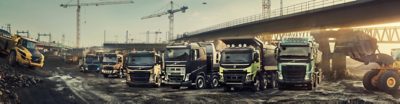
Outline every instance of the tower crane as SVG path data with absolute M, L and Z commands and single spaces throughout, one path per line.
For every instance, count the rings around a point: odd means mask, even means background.
M 76 30 L 77 28 L 76 35 L 77 33 L 76 40 L 76 47 L 79 48 L 80 44 L 80 10 L 82 6 L 96 6 L 107 5 L 124 4 L 134 3 L 134 2 L 130 0 L 128 1 L 112 1 L 104 2 L 88 3 L 80 3 L 80 0 L 77 0 L 77 4 L 61 4 L 60 6 L 65 8 L 70 7 L 77 7 L 76 14 L 77 22 L 76 26 L 77 24 L 77 26 Z
M 262 12 L 263 16 L 265 16 L 269 17 L 271 12 L 271 0 L 262 0 Z
M 161 16 L 169 14 L 169 26 L 168 39 L 166 40 L 173 40 L 174 36 L 173 37 L 174 23 L 174 14 L 178 12 L 186 13 L 184 12 L 189 8 L 186 6 L 182 6 L 182 7 L 178 9 L 174 9 L 174 5 L 173 1 L 170 2 L 171 8 L 169 10 L 159 13 L 153 14 L 146 16 L 145 16 L 140 19 L 144 20 L 142 19 L 147 19 L 155 17 L 161 17 Z

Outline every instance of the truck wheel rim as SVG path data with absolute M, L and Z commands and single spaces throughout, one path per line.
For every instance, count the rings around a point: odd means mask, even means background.
M 213 87 L 217 87 L 218 85 L 218 81 L 215 77 L 213 80 Z
M 203 88 L 203 85 L 204 83 L 202 79 L 199 79 L 197 83 L 198 83 L 198 86 L 199 88 Z
M 387 86 L 391 88 L 393 88 L 396 84 L 396 79 L 392 77 L 389 77 L 387 80 Z

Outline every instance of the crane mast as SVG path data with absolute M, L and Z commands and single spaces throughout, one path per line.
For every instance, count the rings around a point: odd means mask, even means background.
M 105 2 L 89 3 L 80 3 L 80 0 L 77 0 L 77 4 L 61 4 L 60 6 L 65 8 L 70 7 L 77 7 L 76 12 L 76 19 L 77 17 L 76 22 L 76 47 L 79 48 L 80 46 L 80 12 L 81 6 L 94 6 L 107 5 L 122 4 L 126 4 L 133 3 L 135 2 L 128 0 L 130 1 L 115 1 Z
M 265 16 L 270 17 L 271 7 L 271 1 L 269 0 L 262 0 L 262 12 L 263 16 Z
M 161 17 L 161 16 L 169 14 L 168 19 L 169 17 L 169 28 L 167 40 L 171 40 L 170 41 L 174 39 L 173 31 L 174 29 L 174 14 L 178 12 L 186 13 L 184 12 L 189 8 L 186 6 L 182 6 L 182 7 L 178 9 L 174 9 L 173 2 L 172 0 L 170 3 L 171 6 L 170 10 L 168 10 L 164 12 L 153 14 L 146 16 L 145 16 L 140 19 L 147 19 L 155 17 Z

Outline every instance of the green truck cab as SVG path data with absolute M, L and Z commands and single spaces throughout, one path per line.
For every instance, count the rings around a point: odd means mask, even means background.
M 264 53 L 263 44 L 260 40 L 253 38 L 248 38 L 244 39 L 240 39 L 224 39 L 220 41 L 224 42 L 229 47 L 222 50 L 221 54 L 220 63 L 220 70 L 219 72 L 222 77 L 220 81 L 224 87 L 224 91 L 231 91 L 232 89 L 237 90 L 243 88 L 250 88 L 254 91 L 265 90 L 267 81 L 266 78 L 266 73 L 263 66 L 264 57 L 259 57 Z
M 280 90 L 286 89 L 290 87 L 305 87 L 310 90 L 316 87 L 319 83 L 321 79 L 321 73 L 320 69 L 318 65 L 321 59 L 321 53 L 318 49 L 318 45 L 313 38 L 296 38 L 285 38 L 279 42 L 276 51 L 276 55 L 278 66 L 277 64 L 278 70 L 278 86 Z
M 124 69 L 126 70 L 126 83 L 128 86 L 143 85 L 152 85 L 156 87 L 160 87 L 162 79 L 161 80 L 162 63 L 163 63 L 161 55 L 153 51 L 133 51 L 135 52 L 128 53 L 125 57 Z

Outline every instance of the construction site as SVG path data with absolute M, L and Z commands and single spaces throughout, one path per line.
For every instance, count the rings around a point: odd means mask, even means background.
M 162 104 L 167 103 L 180 104 L 196 103 L 248 104 L 261 103 L 276 104 L 394 104 L 400 103 L 400 28 L 400 0 L 394 0 L 245 0 L 57 0 L 37 0 L 33 1 L 17 0 L 7 1 L 0 1 L 0 103 L 9 104 L 100 104 L 104 103 L 119 104 Z

